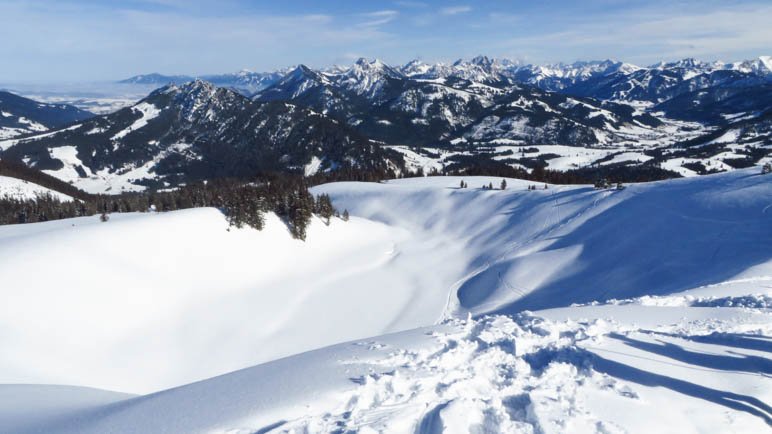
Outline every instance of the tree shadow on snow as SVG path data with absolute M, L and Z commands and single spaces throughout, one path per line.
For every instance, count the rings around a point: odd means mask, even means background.
M 587 350 L 579 348 L 565 348 L 560 350 L 550 349 L 545 349 L 526 355 L 525 359 L 529 364 L 535 374 L 539 375 L 551 362 L 571 363 L 581 370 L 589 368 L 618 379 L 648 387 L 662 387 L 684 395 L 714 403 L 730 409 L 747 413 L 760 418 L 772 427 L 772 407 L 760 400 L 754 397 L 707 387 L 683 380 L 647 371 L 627 365 L 623 363 L 607 359 Z
M 762 357 L 742 354 L 738 354 L 738 357 L 690 351 L 672 343 L 660 341 L 656 343 L 641 341 L 616 333 L 611 333 L 606 336 L 622 341 L 627 345 L 637 349 L 673 359 L 690 365 L 699 366 L 717 370 L 738 371 L 767 374 L 772 374 L 772 360 Z
M 536 310 L 568 306 L 574 303 L 603 302 L 612 299 L 634 298 L 643 295 L 665 295 L 700 286 L 728 280 L 752 267 L 772 260 L 772 214 L 765 215 L 730 206 L 717 207 L 703 198 L 705 192 L 691 188 L 686 184 L 666 189 L 654 189 L 638 193 L 634 200 L 620 200 L 584 221 L 574 230 L 556 239 L 544 251 L 581 247 L 581 254 L 572 261 L 572 267 L 541 284 L 528 294 L 491 313 L 513 314 L 525 310 Z M 563 215 L 558 206 L 555 211 L 564 221 L 569 215 Z M 537 231 L 537 237 L 551 235 Z
M 663 387 L 682 394 L 714 403 L 738 411 L 745 412 L 763 419 L 768 425 L 772 426 L 772 407 L 754 397 L 710 388 L 682 380 L 646 371 L 621 363 L 603 358 L 593 354 L 592 365 L 595 370 L 625 381 L 636 383 L 648 387 Z
M 645 330 L 639 330 L 643 333 L 678 338 L 700 343 L 719 345 L 732 347 L 759 351 L 772 353 L 772 340 L 766 336 L 743 334 L 738 334 L 714 332 L 708 335 L 699 335 L 691 336 Z

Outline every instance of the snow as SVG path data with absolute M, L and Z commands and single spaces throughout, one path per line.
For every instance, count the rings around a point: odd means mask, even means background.
M 91 176 L 91 171 L 77 156 L 78 152 L 76 146 L 62 146 L 49 149 L 50 155 L 52 159 L 56 159 L 62 162 L 64 166 L 63 168 L 55 170 L 44 170 L 44 172 L 67 182 L 74 182 L 81 178 L 76 169 L 79 166 L 89 176 Z
M 310 162 L 304 166 L 304 172 L 305 176 L 311 176 L 317 173 L 321 165 L 322 161 L 322 160 L 315 156 L 313 156 L 311 162 Z
M 306 243 L 290 239 L 282 222 L 270 215 L 264 232 L 230 229 L 216 209 L 196 209 L 163 214 L 114 215 L 106 224 L 94 217 L 0 228 L 0 274 L 5 278 L 0 297 L 0 337 L 9 344 L 0 356 L 0 382 L 83 385 L 139 393 L 180 386 L 127 400 L 108 394 L 78 408 L 58 412 L 55 420 L 37 418 L 33 399 L 18 405 L 0 391 L 0 431 L 31 432 L 420 432 L 764 432 L 772 422 L 770 364 L 772 253 L 771 213 L 772 179 L 753 168 L 709 176 L 630 185 L 622 191 L 551 185 L 528 191 L 529 181 L 507 179 L 507 191 L 482 189 L 488 182 L 498 187 L 501 177 L 413 177 L 380 183 L 335 183 L 314 187 L 313 194 L 329 193 L 336 207 L 350 211 L 352 221 L 312 222 Z M 44 399 L 52 393 L 43 386 L 28 386 Z M 89 264 L 87 273 L 75 273 L 76 264 Z M 196 382 L 192 382 L 259 363 L 252 367 Z M 463 178 L 470 188 L 457 188 Z
M 26 385 L 11 384 L 7 385 L 0 385 L 0 426 L 4 432 L 21 432 L 24 428 L 24 420 L 34 420 L 38 423 L 55 423 L 56 419 L 71 413 L 85 410 L 97 406 L 107 405 L 134 397 L 134 395 L 81 387 L 46 385 Z
M 622 152 L 614 155 L 612 159 L 607 161 L 602 162 L 601 165 L 605 165 L 614 164 L 622 162 L 644 162 L 652 159 L 653 158 L 640 152 Z
M 59 159 L 66 165 L 61 169 L 43 171 L 72 184 L 83 191 L 94 194 L 119 194 L 123 192 L 135 192 L 142 191 L 147 188 L 134 182 L 139 180 L 156 178 L 154 171 L 156 164 L 171 153 L 177 153 L 186 158 L 196 158 L 195 154 L 191 151 L 192 145 L 188 143 L 177 143 L 169 145 L 165 150 L 160 152 L 152 159 L 141 165 L 133 163 L 114 169 L 107 167 L 94 173 L 77 158 L 77 150 L 71 146 L 66 146 L 51 149 L 52 157 Z M 74 168 L 80 165 L 86 173 L 86 177 L 81 177 Z M 150 141 L 151 146 L 158 143 L 155 141 Z
M 307 243 L 291 239 L 284 223 L 270 214 L 264 231 L 230 229 L 219 210 L 197 209 L 164 214 L 114 214 L 108 223 L 99 222 L 98 216 L 38 224 L 0 227 L 0 272 L 4 277 L 0 321 L 4 341 L 15 345 L 0 356 L 0 382 L 48 383 L 82 385 L 129 392 L 148 392 L 200 379 L 340 341 L 380 334 L 403 324 L 402 329 L 420 324 L 399 318 L 416 289 L 407 284 L 412 276 L 389 278 L 394 244 L 405 236 L 404 231 L 355 218 L 346 223 L 334 218 L 329 228 L 317 220 L 310 226 Z M 366 316 L 353 328 L 344 320 L 370 301 L 381 305 L 381 313 Z M 387 293 L 379 286 L 366 286 L 373 277 L 403 286 Z M 76 263 L 89 264 L 89 278 L 71 271 Z M 37 272 L 39 260 L 48 264 L 46 273 Z M 42 242 L 47 246 L 45 253 L 38 250 Z M 443 306 L 432 306 L 437 316 Z M 120 357 L 121 365 L 108 362 Z
M 759 59 L 763 64 L 766 69 L 767 69 L 769 73 L 772 73 L 772 56 L 760 56 Z
M 742 134 L 742 130 L 738 129 L 731 129 L 719 137 L 705 144 L 704 146 L 716 143 L 732 143 L 737 142 Z
M 15 178 L 0 175 L 0 198 L 7 196 L 17 199 L 33 199 L 39 195 L 49 194 L 61 201 L 73 201 L 72 197 L 33 183 Z
M 62 132 L 67 131 L 78 129 L 83 125 L 77 124 L 66 128 L 45 133 L 21 139 L 8 140 L 0 141 L 0 151 L 3 151 L 18 143 L 27 141 L 31 139 L 37 139 L 52 136 Z
M 135 121 L 128 127 L 115 134 L 112 138 L 112 140 L 117 140 L 124 137 L 130 133 L 139 129 L 147 125 L 149 121 L 155 118 L 160 114 L 161 110 L 152 104 L 143 102 L 131 107 L 131 110 L 141 113 L 141 117 Z
M 27 133 L 31 132 L 24 128 L 0 127 L 0 140 L 8 139 L 25 134 L 29 134 Z M 3 146 L 1 142 L 0 146 Z
M 22 432 L 90 433 L 189 432 L 363 432 L 652 432 L 763 432 L 768 429 L 770 386 L 768 359 L 764 358 L 770 332 L 769 312 L 761 314 L 735 309 L 693 308 L 631 307 L 608 305 L 449 321 L 437 326 L 336 345 L 154 394 L 72 412 L 53 423 L 33 417 L 13 419 Z

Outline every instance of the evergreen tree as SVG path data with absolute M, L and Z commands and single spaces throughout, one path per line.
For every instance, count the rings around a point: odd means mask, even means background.
M 343 216 L 342 214 L 342 218 L 344 221 L 348 221 L 349 219 L 349 214 L 347 210 L 348 209 L 344 209 Z
M 500 186 L 501 190 L 506 190 L 507 186 L 506 180 L 504 179 L 502 179 L 501 184 Z
M 334 209 L 330 197 L 326 193 L 321 195 L 317 196 L 316 207 L 316 211 L 325 221 L 328 226 L 330 222 L 330 219 L 334 213 Z
M 491 181 L 488 186 L 488 189 L 491 190 L 493 189 L 493 185 Z

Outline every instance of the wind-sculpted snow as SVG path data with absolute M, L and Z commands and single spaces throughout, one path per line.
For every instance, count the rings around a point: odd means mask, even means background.
M 546 186 L 540 183 L 535 191 L 526 190 L 527 182 L 510 180 L 507 191 L 479 189 L 483 185 L 500 183 L 500 178 L 467 178 L 470 189 L 458 189 L 461 178 L 449 177 L 399 180 L 382 185 L 332 184 L 318 189 L 330 193 L 336 206 L 349 209 L 350 213 L 410 230 L 416 243 L 426 239 L 443 240 L 434 255 L 464 259 L 464 270 L 458 270 L 447 314 L 458 313 L 511 312 L 649 295 L 661 295 L 740 277 L 772 275 L 769 262 L 772 257 L 772 214 L 763 211 L 772 201 L 772 182 L 754 169 L 695 180 L 683 179 L 628 186 L 625 190 L 597 190 L 584 186 Z
M 772 424 L 772 409 L 769 405 L 772 363 L 767 356 L 772 349 L 770 315 L 731 308 L 716 314 L 715 309 L 602 305 L 502 316 L 448 320 L 437 326 L 333 346 L 152 395 L 80 410 L 45 424 L 33 421 L 23 428 L 60 432 L 218 432 L 241 433 L 268 432 L 460 432 L 523 432 L 527 433 L 606 432 L 762 432 Z
M 16 403 L 0 400 L 0 432 L 125 433 L 254 432 L 763 432 L 772 426 L 772 313 L 769 306 L 772 295 L 772 178 L 753 168 L 717 175 L 627 186 L 624 190 L 538 184 L 532 191 L 528 181 L 507 179 L 507 190 L 481 189 L 482 185 L 499 185 L 501 178 L 465 177 L 468 188 L 458 188 L 462 178 L 442 177 L 396 180 L 383 183 L 337 183 L 314 187 L 314 194 L 329 193 L 336 207 L 350 211 L 351 222 L 312 223 L 306 243 L 290 239 L 281 222 L 271 217 L 264 232 L 227 229 L 224 219 L 216 210 L 193 210 L 164 214 L 116 216 L 105 224 L 95 218 L 0 228 L 0 272 L 4 277 L 0 339 L 8 344 L 0 355 L 2 383 L 66 383 L 128 390 L 181 386 L 129 399 L 106 393 L 75 407 L 48 398 L 54 392 L 42 386 L 27 393 L 50 403 L 37 419 L 33 399 L 15 416 Z M 184 383 L 262 362 L 257 366 L 189 384 Z M 80 274 L 74 264 L 87 264 Z

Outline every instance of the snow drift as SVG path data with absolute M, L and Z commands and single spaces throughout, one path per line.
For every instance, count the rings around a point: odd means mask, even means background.
M 217 209 L 199 209 L 160 214 L 115 215 L 105 224 L 95 217 L 0 228 L 0 273 L 4 278 L 0 302 L 0 382 L 68 384 L 142 393 L 178 385 L 263 362 L 259 366 L 133 399 L 107 393 L 26 385 L 27 403 L 41 399 L 50 404 L 33 417 L 35 405 L 13 403 L 14 386 L 0 386 L 0 426 L 23 432 L 192 432 L 343 431 L 432 432 L 438 430 L 551 432 L 640 430 L 653 422 L 639 415 L 655 411 L 688 416 L 676 424 L 658 426 L 664 431 L 697 431 L 719 427 L 740 431 L 757 431 L 772 423 L 769 401 L 770 284 L 772 275 L 772 178 L 750 169 L 717 175 L 628 186 L 625 190 L 595 190 L 586 186 L 550 186 L 527 190 L 528 181 L 509 180 L 506 191 L 479 188 L 501 178 L 464 178 L 471 188 L 459 189 L 461 178 L 445 177 L 398 180 L 380 184 L 338 183 L 315 187 L 314 194 L 329 193 L 336 207 L 350 211 L 352 221 L 312 222 L 306 243 L 291 239 L 283 223 L 270 215 L 264 232 L 230 229 Z M 79 397 L 71 407 L 49 397 L 59 392 Z M 308 352 L 304 351 L 350 340 L 355 341 Z

